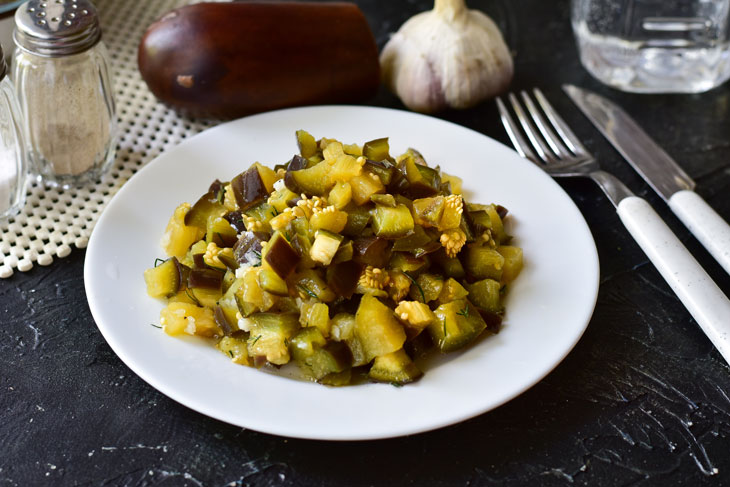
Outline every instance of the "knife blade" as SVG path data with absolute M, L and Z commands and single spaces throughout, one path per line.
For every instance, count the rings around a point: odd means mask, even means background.
M 619 106 L 598 94 L 570 85 L 564 85 L 563 89 L 578 107 L 654 190 L 663 198 L 678 217 L 730 275 L 730 225 L 694 191 L 695 183 L 669 155 Z

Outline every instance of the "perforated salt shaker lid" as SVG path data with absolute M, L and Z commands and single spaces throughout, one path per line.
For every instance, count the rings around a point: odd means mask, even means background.
M 82 52 L 92 47 L 101 40 L 101 30 L 96 9 L 89 0 L 30 0 L 16 9 L 14 38 L 16 45 L 23 49 L 38 55 L 52 57 L 59 57 Z

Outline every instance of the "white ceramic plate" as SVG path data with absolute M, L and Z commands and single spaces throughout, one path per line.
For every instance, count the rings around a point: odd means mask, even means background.
M 450 425 L 493 409 L 520 394 L 544 377 L 567 355 L 583 333 L 593 311 L 597 295 L 599 272 L 596 248 L 584 219 L 570 198 L 550 177 L 503 145 L 479 133 L 445 121 L 408 112 L 368 107 L 324 106 L 284 110 L 248 117 L 209 129 L 153 160 L 120 189 L 102 214 L 90 240 L 85 261 L 85 284 L 89 305 L 97 325 L 114 351 L 133 371 L 158 390 L 194 410 L 229 423 L 267 433 L 300 438 L 339 440 L 377 439 L 416 433 Z M 147 297 L 142 272 L 163 255 L 158 243 L 173 209 L 183 201 L 195 202 L 214 179 L 228 180 L 256 161 L 272 165 L 288 160 L 297 151 L 294 132 L 299 129 L 352 144 L 388 135 L 394 155 L 415 146 L 431 164 L 463 178 L 468 201 L 502 204 L 510 210 L 511 231 L 525 255 L 525 268 L 508 293 L 506 321 L 501 332 L 465 350 L 443 357 L 419 382 L 398 388 L 383 383 L 334 388 L 295 380 L 231 363 L 223 354 L 201 340 L 172 338 L 153 326 L 164 303 Z

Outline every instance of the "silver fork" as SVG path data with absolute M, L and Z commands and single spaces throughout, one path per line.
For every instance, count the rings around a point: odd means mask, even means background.
M 611 174 L 601 170 L 596 160 L 583 145 L 553 108 L 539 89 L 533 89 L 536 104 L 525 91 L 520 93 L 525 109 L 516 96 L 510 92 L 508 98 L 520 124 L 518 127 L 501 97 L 496 99 L 502 122 L 517 152 L 541 167 L 554 177 L 589 177 L 595 181 L 615 206 L 619 217 L 627 229 L 727 362 L 730 363 L 730 301 L 648 203 L 635 195 L 621 181 Z

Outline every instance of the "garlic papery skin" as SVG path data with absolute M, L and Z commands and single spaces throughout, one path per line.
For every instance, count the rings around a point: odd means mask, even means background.
M 433 10 L 415 15 L 402 25 L 386 44 L 380 56 L 381 70 L 384 82 L 403 102 L 411 110 L 427 113 L 435 112 L 448 108 L 462 109 L 471 107 L 506 90 L 513 76 L 513 60 L 497 25 L 487 16 L 480 11 L 467 9 L 464 0 L 436 0 Z

